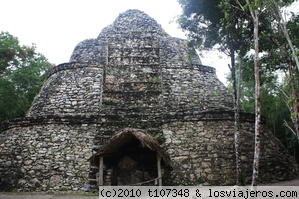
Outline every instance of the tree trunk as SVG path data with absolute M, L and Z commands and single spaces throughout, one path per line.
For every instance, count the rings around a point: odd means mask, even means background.
M 238 98 L 239 94 L 238 93 L 236 83 L 236 76 L 235 57 L 235 53 L 233 49 L 232 48 L 230 53 L 231 63 L 231 67 L 229 67 L 231 71 L 232 84 L 233 90 L 233 94 L 234 114 L 234 120 L 235 118 L 234 125 L 234 142 L 235 148 L 236 168 L 236 185 L 240 186 L 244 185 L 242 183 L 242 165 L 240 155 L 240 131 L 239 107 Z
M 241 73 L 242 59 L 241 55 L 239 55 L 238 76 L 237 78 L 238 82 L 236 88 L 236 100 L 235 123 L 235 141 L 236 159 L 237 177 L 237 185 L 240 186 L 244 186 L 243 177 L 243 173 L 241 157 L 240 138 L 240 103 L 241 85 Z
M 294 72 L 293 67 L 290 63 L 289 65 L 289 67 L 290 83 L 291 87 L 290 96 L 289 100 L 290 99 L 292 100 L 291 104 L 288 104 L 290 112 L 291 112 L 291 117 L 294 127 L 294 133 L 297 138 L 298 139 L 299 139 L 299 135 L 298 120 L 298 112 L 297 97 L 297 93 L 295 80 L 295 76 Z
M 273 0 L 274 10 L 272 10 L 272 13 L 275 17 L 278 23 L 280 28 L 284 35 L 287 41 L 292 52 L 293 56 L 292 56 L 295 61 L 297 68 L 298 72 L 299 70 L 299 63 L 298 56 L 297 56 L 295 48 L 289 35 L 288 30 L 286 24 L 286 22 L 283 17 L 281 13 L 279 5 L 274 1 Z
M 260 4 L 259 0 L 255 0 L 253 4 L 251 4 L 249 0 L 246 0 L 247 5 L 248 5 L 253 22 L 254 26 L 254 30 L 253 34 L 254 38 L 254 48 L 255 52 L 254 61 L 254 65 L 255 87 L 255 139 L 254 156 L 253 165 L 252 182 L 251 187 L 256 186 L 258 178 L 259 165 L 260 153 L 260 126 L 261 120 L 260 93 L 260 84 L 259 63 L 259 32 L 258 34 L 259 28 L 259 14 L 260 14 L 259 10 Z M 254 10 L 253 8 L 254 5 Z
M 254 41 L 255 53 L 254 66 L 255 86 L 255 143 L 254 156 L 253 167 L 252 182 L 252 186 L 256 186 L 258 178 L 259 165 L 260 153 L 260 126 L 261 120 L 260 93 L 260 85 L 259 64 L 259 40 L 258 42 L 259 37 L 258 33 L 259 27 L 259 12 L 256 8 L 252 13 L 254 26 Z

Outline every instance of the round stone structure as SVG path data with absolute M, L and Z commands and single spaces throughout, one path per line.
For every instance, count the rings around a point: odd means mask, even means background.
M 103 185 L 130 185 L 143 182 L 147 185 L 154 185 L 157 179 L 162 179 L 163 185 L 231 185 L 235 183 L 234 118 L 232 96 L 216 76 L 215 69 L 202 64 L 194 49 L 188 48 L 187 41 L 169 36 L 153 18 L 138 10 L 128 10 L 117 17 L 113 24 L 103 29 L 97 38 L 83 41 L 76 46 L 69 62 L 57 66 L 50 71 L 43 87 L 33 103 L 26 117 L 7 121 L 3 132 L 0 136 L 0 186 L 13 188 L 24 191 L 68 190 L 77 191 L 86 183 L 96 185 L 100 180 Z M 280 142 L 267 128 L 263 125 L 261 139 L 260 183 L 291 179 L 297 176 L 297 164 Z M 241 113 L 241 156 L 245 182 L 250 184 L 254 145 L 254 115 L 247 113 Z M 159 155 L 163 153 L 160 170 L 156 167 Z

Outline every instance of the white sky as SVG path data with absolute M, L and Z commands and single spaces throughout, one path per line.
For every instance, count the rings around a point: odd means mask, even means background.
M 181 8 L 177 0 L 0 0 L 1 9 L 0 14 L 0 31 L 6 31 L 19 38 L 21 44 L 27 45 L 36 44 L 37 50 L 48 58 L 50 62 L 57 65 L 61 63 L 68 62 L 74 47 L 80 42 L 86 39 L 92 38 L 96 38 L 103 28 L 112 23 L 120 13 L 124 12 L 128 9 L 138 9 L 145 12 L 156 20 L 164 29 L 168 33 L 172 36 L 177 37 L 184 38 L 184 33 L 178 27 L 174 21 L 176 16 L 181 15 Z M 219 79 L 225 83 L 225 74 L 228 70 L 229 59 L 224 55 L 220 57 L 218 53 L 212 52 L 203 54 L 206 56 L 201 57 L 202 63 L 216 68 Z
M 0 31 L 6 31 L 19 38 L 21 44 L 30 45 L 34 43 L 37 47 L 37 51 L 46 56 L 50 62 L 57 65 L 61 63 L 68 62 L 74 47 L 80 42 L 86 39 L 92 38 L 96 38 L 103 28 L 112 23 L 120 13 L 124 12 L 128 9 L 138 9 L 146 13 L 157 21 L 167 33 L 174 37 L 184 38 L 184 33 L 180 30 L 175 22 L 175 17 L 181 14 L 181 8 L 177 0 L 0 0 L 1 9 L 0 16 Z M 225 59 L 219 60 L 217 55 L 210 53 L 214 57 L 205 56 L 202 60 L 203 64 L 212 66 L 216 68 L 218 76 L 224 83 L 225 80 L 224 75 L 228 70 L 227 65 L 229 61 Z

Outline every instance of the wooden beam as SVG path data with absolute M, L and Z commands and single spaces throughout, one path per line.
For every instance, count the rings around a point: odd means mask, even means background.
M 103 158 L 101 155 L 99 162 L 99 186 L 102 186 L 103 184 Z
M 158 177 L 158 185 L 161 186 L 162 186 L 162 179 L 161 164 L 161 157 L 157 152 L 157 163 Z

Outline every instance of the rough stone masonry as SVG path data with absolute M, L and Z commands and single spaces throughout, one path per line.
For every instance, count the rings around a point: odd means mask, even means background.
M 77 191 L 85 184 L 97 184 L 98 161 L 93 165 L 89 159 L 100 149 L 104 147 L 114 133 L 122 129 L 131 128 L 150 135 L 158 142 L 170 160 L 170 165 L 162 164 L 163 185 L 231 185 L 235 183 L 234 122 L 232 96 L 218 79 L 213 68 L 202 64 L 194 49 L 188 47 L 186 41 L 169 36 L 155 20 L 143 12 L 136 10 L 128 10 L 117 17 L 113 24 L 103 29 L 97 38 L 83 41 L 76 46 L 69 62 L 57 66 L 49 71 L 47 80 L 25 117 L 7 121 L 4 132 L 0 135 L 0 189 L 13 188 L 19 191 L 44 191 L 48 190 L 61 191 L 68 190 Z M 104 158 L 104 185 L 117 185 L 124 183 L 116 171 L 139 170 L 133 180 L 147 181 L 156 177 L 155 159 L 151 157 L 156 151 L 145 150 L 134 137 L 126 137 L 118 151 Z M 296 177 L 298 171 L 296 163 L 276 137 L 263 125 L 261 140 L 260 183 L 286 180 Z M 244 181 L 250 183 L 254 146 L 254 115 L 247 113 L 241 113 L 241 156 L 244 173 Z M 141 157 L 149 157 L 148 160 Z

